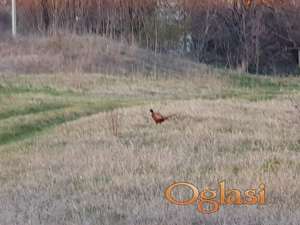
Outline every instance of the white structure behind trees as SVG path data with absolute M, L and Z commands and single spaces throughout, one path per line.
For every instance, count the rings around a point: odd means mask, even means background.
M 13 37 L 16 37 L 17 31 L 16 25 L 17 23 L 16 19 L 17 21 L 16 14 L 16 0 L 12 0 L 12 7 L 11 5 L 12 11 L 12 33 Z

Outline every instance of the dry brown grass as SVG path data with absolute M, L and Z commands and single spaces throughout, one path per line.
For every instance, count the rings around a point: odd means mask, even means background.
M 119 109 L 115 109 L 115 110 L 110 111 L 106 113 L 106 120 L 108 125 L 108 129 L 107 129 L 110 134 L 116 137 L 120 136 L 119 135 L 122 124 L 123 116 Z
M 50 129 L 24 139 L 9 137 L 13 142 L 8 143 L 0 139 L 0 224 L 79 224 L 177 225 L 199 224 L 214 225 L 299 225 L 300 217 L 300 176 L 300 138 L 299 134 L 300 124 L 299 113 L 294 104 L 300 105 L 299 78 L 266 78 L 212 74 L 202 67 L 197 69 L 196 76 L 191 65 L 183 75 L 188 78 L 164 76 L 147 76 L 141 71 L 125 76 L 112 76 L 96 73 L 81 73 L 82 66 L 91 61 L 74 57 L 70 62 L 70 68 L 80 68 L 74 72 L 46 74 L 47 68 L 41 68 L 42 73 L 38 73 L 39 64 L 48 66 L 55 71 L 68 65 L 61 62 L 60 54 L 74 53 L 74 40 L 69 43 L 63 39 L 57 43 L 45 38 L 37 40 L 36 46 L 23 40 L 20 46 L 6 51 L 8 42 L 0 43 L 0 70 L 2 74 L 0 78 L 0 134 L 3 138 L 11 128 L 22 131 L 22 125 L 29 123 L 25 130 L 29 131 L 40 125 L 35 121 L 37 117 L 49 122 L 49 117 L 57 111 L 63 114 L 68 113 L 69 105 L 76 108 L 75 114 L 98 103 L 105 109 L 114 109 L 115 100 L 143 105 L 119 109 L 113 112 L 105 112 L 62 123 Z M 260 182 L 266 183 L 267 205 L 260 207 L 223 207 L 217 214 L 206 216 L 197 213 L 196 207 L 179 207 L 169 204 L 163 197 L 164 189 L 176 180 L 191 182 L 200 188 L 217 186 L 218 181 L 226 180 L 228 186 L 244 189 L 256 188 Z M 141 50 L 126 49 L 124 54 L 115 55 L 119 45 L 109 45 L 104 57 L 112 53 L 112 59 L 117 58 L 120 68 L 129 73 L 125 58 L 137 60 Z M 149 115 L 150 107 L 164 114 L 177 114 L 175 118 L 159 126 L 155 125 Z M 98 39 L 90 38 L 90 48 L 83 47 L 82 51 L 94 50 Z M 49 60 L 54 64 L 48 65 L 39 54 L 49 51 Z M 32 69 L 35 75 L 11 73 L 19 71 L 25 72 L 24 68 Z M 12 57 L 17 53 L 21 53 L 17 58 Z M 161 63 L 169 62 L 160 58 Z M 185 66 L 179 63 L 176 68 Z
M 94 35 L 89 35 L 79 36 L 63 32 L 51 37 L 35 36 L 20 37 L 15 40 L 6 39 L 0 42 L 0 74 L 31 73 L 37 74 L 46 73 L 76 72 L 114 74 L 120 75 L 141 74 L 152 76 L 159 74 L 162 76 L 170 76 L 174 77 L 184 74 L 209 73 L 211 69 L 204 65 L 199 65 L 190 61 L 181 59 L 180 57 L 160 54 L 156 55 L 150 51 L 144 50 L 134 45 L 129 45 L 124 42 L 118 42 Z
M 0 166 L 1 188 L 0 220 L 2 224 L 170 224 L 255 224 L 297 225 L 300 219 L 299 204 L 300 200 L 299 155 L 300 138 L 298 132 L 300 127 L 299 116 L 288 100 L 278 99 L 273 101 L 255 103 L 239 100 L 218 100 L 214 101 L 200 100 L 178 101 L 151 105 L 156 108 L 161 108 L 164 113 L 177 113 L 181 115 L 181 120 L 172 120 L 160 126 L 155 126 L 148 116 L 148 106 L 136 107 L 123 110 L 124 118 L 117 137 L 108 132 L 109 127 L 105 113 L 86 118 L 57 127 L 53 133 L 36 139 L 28 146 L 20 145 L 14 146 L 13 152 L 2 154 Z M 256 187 L 261 182 L 265 182 L 267 189 L 267 204 L 262 207 L 224 207 L 216 215 L 206 216 L 197 213 L 195 207 L 178 207 L 167 203 L 163 197 L 164 188 L 176 180 L 182 180 L 192 182 L 200 188 L 207 186 L 215 187 L 218 181 L 225 179 L 230 186 L 243 188 Z

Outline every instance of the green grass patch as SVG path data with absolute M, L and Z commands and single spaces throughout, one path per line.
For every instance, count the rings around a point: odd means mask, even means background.
M 62 103 L 49 103 L 43 102 L 43 103 L 26 106 L 24 108 L 20 107 L 11 109 L 1 112 L 0 113 L 0 120 L 7 119 L 11 117 L 14 117 L 22 115 L 33 114 L 55 110 L 63 108 L 67 106 L 66 104 Z
M 264 161 L 264 162 L 261 167 L 261 169 L 265 172 L 270 172 L 275 173 L 279 170 L 282 163 L 279 158 L 274 157 L 272 158 Z
M 9 144 L 33 137 L 55 126 L 103 111 L 108 111 L 120 107 L 124 107 L 141 103 L 140 101 L 128 100 L 129 101 L 123 100 L 105 98 L 105 99 L 85 93 L 60 90 L 48 87 L 34 87 L 28 84 L 22 85 L 2 84 L 0 87 L 0 99 L 1 103 L 0 108 L 0 146 Z
M 300 81 L 299 79 L 272 77 L 267 77 L 252 75 L 230 75 L 230 82 L 231 84 L 229 88 L 220 93 L 218 97 L 223 98 L 238 98 L 245 99 L 251 101 L 259 101 L 270 100 L 276 97 L 281 94 L 286 94 L 294 92 L 300 92 Z
M 0 127 L 0 145 L 10 144 L 10 143 L 26 139 L 34 136 L 43 131 L 55 126 L 87 116 L 98 113 L 98 112 L 111 110 L 115 108 L 120 107 L 126 106 L 126 103 L 123 104 L 117 101 L 115 102 L 110 101 L 94 104 L 89 103 L 87 104 L 82 104 L 68 108 L 64 108 L 57 110 L 51 111 L 47 111 L 39 113 L 16 117 L 12 117 L 4 122 Z
M 276 91 L 280 90 L 287 91 L 287 90 L 294 91 L 300 91 L 300 80 L 298 79 L 279 78 L 271 77 L 267 77 L 251 75 L 234 75 L 232 76 L 231 77 L 233 85 L 233 86 L 243 88 L 250 88 L 248 89 L 258 88 L 267 90 L 272 91 L 270 90 Z
M 73 95 L 77 93 L 71 90 L 59 90 L 53 87 L 49 86 L 42 86 L 40 87 L 34 86 L 31 84 L 14 85 L 9 83 L 4 83 L 6 84 L 0 84 L 0 95 L 5 96 L 7 96 L 19 94 L 33 93 L 35 94 L 39 93 L 43 93 L 52 96 L 71 95 Z
M 300 140 L 296 141 L 298 142 L 290 143 L 288 144 L 287 147 L 289 151 L 300 152 Z
M 52 112 L 42 113 L 38 115 L 34 116 L 24 116 L 16 118 L 13 118 L 0 126 L 2 129 L 0 133 L 0 145 L 8 144 L 9 143 L 27 138 L 32 136 L 37 133 L 42 131 L 47 128 L 57 125 L 61 124 L 68 121 L 73 120 L 79 117 L 84 113 L 73 111 L 66 113 L 64 109 L 57 112 Z

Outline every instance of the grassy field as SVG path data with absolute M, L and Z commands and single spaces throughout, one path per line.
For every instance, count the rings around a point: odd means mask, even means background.
M 298 225 L 300 220 L 300 134 L 300 113 L 294 105 L 300 105 L 300 78 L 273 78 L 242 75 L 234 75 L 222 70 L 219 75 L 215 74 L 198 75 L 185 79 L 168 77 L 162 78 L 138 76 L 112 76 L 97 74 L 83 74 L 79 73 L 24 75 L 0 75 L 0 224 L 128 224 L 132 225 L 137 224 L 176 224 L 180 225 L 193 224 L 290 225 Z M 217 213 L 209 216 L 200 214 L 196 211 L 196 206 L 180 207 L 168 203 L 163 196 L 164 189 L 175 181 L 185 181 L 193 183 L 200 188 L 209 187 L 216 187 L 220 180 L 226 180 L 228 186 L 244 189 L 255 188 L 262 182 L 266 184 L 267 196 L 267 204 L 263 206 L 224 207 Z M 150 107 L 165 114 L 177 114 L 170 121 L 158 126 L 152 122 L 149 113 Z

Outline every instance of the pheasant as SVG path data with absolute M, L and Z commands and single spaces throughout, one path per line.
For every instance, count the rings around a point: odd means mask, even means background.
M 153 109 L 150 109 L 151 114 L 152 118 L 156 124 L 160 124 L 164 122 L 174 116 L 175 115 L 164 116 L 162 115 L 158 112 L 154 112 Z

